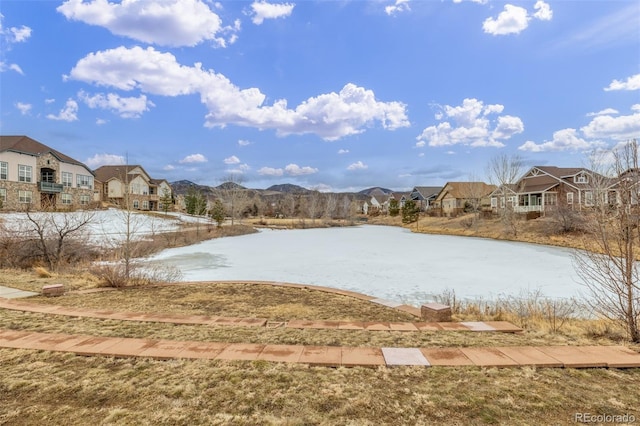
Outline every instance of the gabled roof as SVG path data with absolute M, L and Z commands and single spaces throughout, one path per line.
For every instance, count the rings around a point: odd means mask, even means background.
M 443 187 L 441 186 L 415 186 L 411 192 L 413 195 L 414 191 L 418 193 L 425 199 L 437 196 L 437 194 L 441 191 Z
M 394 193 L 390 194 L 389 199 L 393 198 L 394 199 L 398 201 L 402 201 L 403 196 L 405 200 L 409 199 L 410 195 L 410 192 L 392 192 Z
M 496 189 L 495 185 L 487 184 L 483 182 L 447 182 L 446 184 L 438 194 L 436 199 L 440 200 L 447 195 L 451 196 L 452 198 L 461 199 L 471 198 L 472 195 L 486 196 Z
M 114 179 L 125 180 L 125 175 L 129 174 L 127 178 L 131 180 L 137 176 L 142 176 L 137 173 L 130 173 L 137 168 L 141 169 L 145 174 L 147 176 L 149 176 L 142 166 L 138 165 L 104 165 L 94 171 L 96 179 L 102 182 L 106 182 L 109 180 Z
M 593 179 L 598 179 L 600 183 L 606 186 L 610 186 L 613 182 L 611 179 L 585 168 L 575 167 L 566 168 L 553 166 L 533 166 L 518 182 L 518 192 L 525 193 L 544 192 L 550 190 L 561 183 L 565 184 L 576 189 L 587 189 L 593 185 L 593 182 L 583 183 L 575 182 L 573 178 L 581 174 L 585 174 Z
M 17 136 L 0 136 L 0 152 L 13 152 L 38 156 L 50 153 L 59 160 L 68 163 L 81 166 L 91 172 L 87 166 L 79 161 L 72 158 L 27 136 L 21 135 Z

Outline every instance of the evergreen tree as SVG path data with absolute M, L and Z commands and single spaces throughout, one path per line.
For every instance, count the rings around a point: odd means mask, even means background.
M 419 210 L 414 200 L 407 200 L 401 210 L 402 212 L 402 223 L 412 223 L 418 221 Z
M 400 212 L 400 209 L 398 201 L 396 199 L 392 198 L 389 202 L 389 215 L 393 217 L 398 216 Z
M 224 222 L 225 216 L 225 210 L 224 206 L 220 200 L 221 199 L 216 199 L 214 204 L 210 212 L 210 215 L 212 219 L 216 222 L 218 227 L 221 227 L 223 222 Z

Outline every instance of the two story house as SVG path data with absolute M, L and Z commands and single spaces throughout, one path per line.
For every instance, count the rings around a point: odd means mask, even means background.
M 88 207 L 92 201 L 94 190 L 94 174 L 86 165 L 70 157 L 27 136 L 0 136 L 0 207 L 4 210 L 18 210 L 31 209 L 35 210 L 50 209 L 67 209 Z
M 99 168 L 94 171 L 96 179 L 96 196 L 99 201 L 125 206 L 128 198 L 129 208 L 137 210 L 159 211 L 164 208 L 163 204 L 170 202 L 173 193 L 170 185 L 165 179 L 152 179 L 141 165 L 107 165 Z

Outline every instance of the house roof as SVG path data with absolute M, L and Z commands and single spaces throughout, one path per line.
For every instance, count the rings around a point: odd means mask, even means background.
M 437 194 L 441 191 L 443 187 L 439 186 L 440 187 L 432 186 L 415 186 L 413 189 L 412 193 L 416 192 L 418 193 L 425 199 L 437 196 Z
M 460 199 L 472 198 L 475 196 L 479 196 L 483 197 L 489 194 L 496 189 L 495 185 L 487 184 L 483 182 L 447 182 L 447 183 L 438 194 L 436 198 L 441 200 L 446 194 L 453 198 Z
M 96 179 L 102 182 L 107 182 L 108 180 L 115 179 L 124 180 L 124 173 L 129 174 L 129 180 L 137 176 L 140 176 L 140 174 L 131 174 L 129 173 L 139 167 L 148 177 L 148 175 L 142 166 L 138 165 L 104 165 L 94 171 Z
M 45 154 L 50 153 L 60 160 L 64 162 L 81 166 L 91 172 L 87 166 L 79 161 L 60 152 L 29 137 L 22 135 L 16 136 L 0 136 L 0 152 L 5 152 L 7 151 L 33 155 L 38 156 Z
M 562 182 L 577 189 L 587 189 L 593 186 L 593 182 L 582 183 L 576 182 L 572 178 L 582 173 L 586 174 L 592 178 L 597 178 L 600 184 L 605 186 L 609 186 L 614 183 L 614 180 L 584 168 L 573 167 L 567 168 L 551 166 L 535 166 L 526 173 L 518 182 L 519 193 L 528 193 L 548 191 Z

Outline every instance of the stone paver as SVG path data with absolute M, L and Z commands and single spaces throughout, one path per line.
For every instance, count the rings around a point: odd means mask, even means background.
M 530 347 L 498 347 L 495 348 L 522 366 L 549 367 L 564 367 L 563 363 L 556 359 L 548 355 L 536 348 Z
M 378 298 L 374 299 L 371 299 L 370 302 L 393 308 L 399 307 L 403 305 L 402 303 L 392 301 L 384 299 Z
M 460 324 L 464 325 L 466 327 L 471 331 L 482 332 L 492 332 L 497 330 L 493 327 L 489 325 L 484 322 L 478 321 L 470 321 L 468 322 L 461 322 Z
M 197 359 L 216 359 L 217 357 L 229 344 L 225 343 L 209 342 L 187 342 L 179 355 L 180 358 Z
M 287 328 L 299 328 L 322 329 L 337 329 L 341 323 L 338 321 L 319 321 L 297 320 L 289 320 L 286 325 Z
M 606 367 L 607 365 L 606 355 L 601 353 L 587 352 L 580 350 L 580 347 L 572 346 L 549 346 L 547 347 L 535 347 L 539 350 L 563 363 L 565 367 L 575 368 L 600 367 Z
M 185 348 L 184 342 L 179 342 L 167 340 L 159 340 L 152 346 L 146 348 L 139 353 L 138 356 L 145 357 L 151 357 L 157 359 L 171 359 L 180 358 L 180 354 L 182 353 Z
M 430 366 L 429 362 L 422 352 L 416 348 L 382 348 L 382 353 L 387 366 Z
M 365 321 L 364 326 L 366 330 L 377 331 L 388 331 L 392 328 L 390 328 L 390 324 L 385 322 L 366 322 Z
M 364 322 L 360 321 L 341 321 L 338 326 L 339 331 L 340 330 L 364 330 L 365 328 Z
M 289 362 L 294 363 L 298 362 L 303 351 L 304 346 L 288 345 L 266 345 L 262 351 L 258 356 L 257 360 L 262 360 L 276 362 Z
M 390 325 L 390 329 L 394 331 L 414 331 L 412 332 L 418 331 L 418 328 L 412 323 L 404 323 L 392 322 L 388 325 Z
M 428 360 L 432 366 L 470 366 L 475 365 L 459 348 L 422 348 L 421 351 Z
M 495 348 L 485 348 L 473 347 L 471 348 L 460 348 L 461 352 L 465 354 L 476 366 L 491 367 L 500 367 L 515 366 L 519 365 L 518 363 L 497 349 Z
M 252 361 L 258 359 L 259 355 L 266 346 L 262 344 L 232 343 L 231 343 L 222 350 L 215 358 L 218 360 L 245 360 Z
M 351 347 L 342 347 L 342 365 L 347 367 L 362 366 L 368 366 L 372 367 L 385 365 L 385 361 L 381 349 L 377 348 Z
M 305 346 L 299 358 L 299 362 L 302 363 L 314 365 L 329 366 L 340 366 L 342 362 L 342 350 L 340 347 L 322 346 Z

